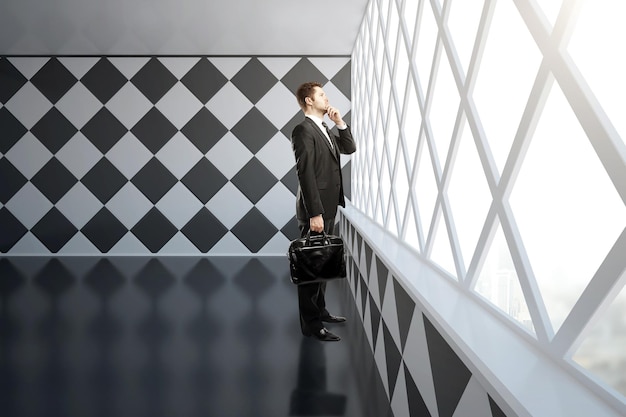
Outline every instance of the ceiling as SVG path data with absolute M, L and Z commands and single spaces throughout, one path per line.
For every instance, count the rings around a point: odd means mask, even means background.
M 369 0 L 229 0 L 2 0 L 0 7 L 0 55 L 287 55 L 350 55 Z

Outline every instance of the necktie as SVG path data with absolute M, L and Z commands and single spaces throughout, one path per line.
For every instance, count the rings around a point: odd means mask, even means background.
M 328 136 L 328 138 L 331 148 L 334 149 L 332 138 L 332 135 L 326 123 L 322 121 L 322 124 L 325 129 Z

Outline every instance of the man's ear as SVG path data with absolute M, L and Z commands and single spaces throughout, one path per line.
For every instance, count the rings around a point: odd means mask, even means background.
M 310 97 L 305 97 L 305 103 L 308 105 L 312 105 L 312 101 Z

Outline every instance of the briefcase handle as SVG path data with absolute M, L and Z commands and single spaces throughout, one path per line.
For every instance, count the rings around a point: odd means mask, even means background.
M 320 232 L 322 233 L 315 232 L 318 234 L 312 236 L 316 237 L 321 236 L 321 241 L 323 245 L 328 245 L 330 244 L 330 240 L 327 235 L 325 231 Z M 309 230 L 306 235 L 305 246 L 312 246 L 311 243 L 311 230 Z

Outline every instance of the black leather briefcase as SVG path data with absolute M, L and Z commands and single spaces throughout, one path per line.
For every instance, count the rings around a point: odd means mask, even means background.
M 346 264 L 344 248 L 344 243 L 341 237 L 333 235 L 308 233 L 305 237 L 291 241 L 288 252 L 288 256 L 290 263 L 291 282 L 297 285 L 322 282 L 346 277 Z

